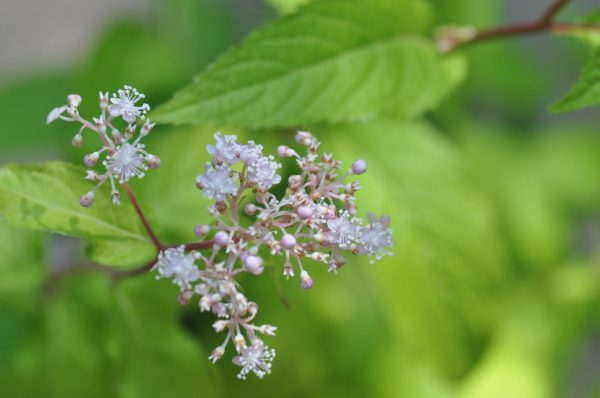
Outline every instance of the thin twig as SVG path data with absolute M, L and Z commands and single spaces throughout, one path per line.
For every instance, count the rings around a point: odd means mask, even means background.
M 551 32 L 563 33 L 572 31 L 583 30 L 600 31 L 600 25 L 581 24 L 569 23 L 559 23 L 554 21 L 559 12 L 572 0 L 556 0 L 544 11 L 540 17 L 530 22 L 506 25 L 484 30 L 471 32 L 468 29 L 466 35 L 461 32 L 449 31 L 448 36 L 441 36 L 438 41 L 438 45 L 441 45 L 441 49 L 445 51 L 449 51 L 460 47 L 491 40 L 514 37 Z
M 165 247 L 159 240 L 150 225 L 141 208 L 137 199 L 128 184 L 122 184 L 129 197 L 145 229 L 157 250 L 160 251 Z

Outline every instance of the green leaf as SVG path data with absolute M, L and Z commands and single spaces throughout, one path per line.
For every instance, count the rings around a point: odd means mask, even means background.
M 94 205 L 90 208 L 83 208 L 79 203 L 79 196 L 93 188 L 90 182 L 84 180 L 85 173 L 83 169 L 60 162 L 29 165 L 10 165 L 0 168 L 0 215 L 10 223 L 15 225 L 82 238 L 88 243 L 88 254 L 95 261 L 113 265 L 138 264 L 151 258 L 154 250 L 129 203 L 124 203 L 119 207 L 111 205 L 109 193 L 102 190 L 98 192 Z
M 600 49 L 596 49 L 591 59 L 584 69 L 580 77 L 573 86 L 568 94 L 551 107 L 551 110 L 555 112 L 568 112 L 596 105 L 600 102 Z
M 283 14 L 291 13 L 297 10 L 301 6 L 308 3 L 311 0 L 265 0 L 278 11 Z
M 391 216 L 395 239 L 394 256 L 386 258 L 369 271 L 370 278 L 376 280 L 382 301 L 393 304 L 395 316 L 390 319 L 399 342 L 405 342 L 447 376 L 455 378 L 463 374 L 473 365 L 484 342 L 494 323 L 497 304 L 495 300 L 496 294 L 505 279 L 506 265 L 492 207 L 488 198 L 479 192 L 466 167 L 454 148 L 427 125 L 404 123 L 392 120 L 379 120 L 359 125 L 347 125 L 331 128 L 329 132 L 334 139 L 323 144 L 323 148 L 334 147 L 337 155 L 343 154 L 345 164 L 361 157 L 367 161 L 369 169 L 362 180 L 357 203 L 362 213 L 371 210 Z
M 366 0 L 346 1 L 335 0 L 314 2 L 252 34 L 240 45 L 222 56 L 190 85 L 177 93 L 173 99 L 157 109 L 151 117 L 161 122 L 177 124 L 211 122 L 253 127 L 293 126 L 300 124 L 324 121 L 334 122 L 363 119 L 381 113 L 391 112 L 407 117 L 418 115 L 433 107 L 447 91 L 446 70 L 431 43 L 420 35 L 428 25 L 428 8 L 420 1 Z

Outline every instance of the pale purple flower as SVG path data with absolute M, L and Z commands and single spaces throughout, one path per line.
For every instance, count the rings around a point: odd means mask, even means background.
M 215 159 L 221 162 L 232 164 L 237 163 L 240 159 L 239 157 L 242 146 L 236 142 L 236 135 L 222 135 L 219 131 L 213 135 L 216 142 L 214 146 L 209 144 L 206 148 L 208 153 L 214 156 Z
M 274 157 L 272 156 L 267 157 L 263 156 L 250 165 L 248 169 L 248 180 L 258 186 L 259 190 L 267 190 L 272 186 L 279 183 L 281 180 L 281 176 L 276 172 L 282 165 L 274 161 Z
M 244 145 L 240 146 L 239 157 L 246 165 L 251 165 L 263 156 L 263 145 L 257 144 L 253 141 L 248 141 L 248 143 Z
M 393 245 L 392 231 L 389 227 L 389 217 L 383 216 L 378 219 L 374 214 L 368 214 L 369 224 L 361 229 L 361 233 L 359 247 L 359 253 L 371 257 L 370 262 L 373 263 L 375 259 L 380 260 L 383 256 L 393 254 L 385 248 Z
M 129 86 L 125 85 L 123 89 L 119 89 L 110 100 L 111 104 L 108 109 L 111 116 L 115 117 L 120 116 L 129 124 L 131 124 L 135 122 L 137 118 L 143 119 L 146 113 L 150 110 L 150 106 L 145 103 L 140 106 L 135 105 L 141 100 L 145 98 L 144 94 L 138 92 L 138 90 Z
M 227 194 L 235 195 L 238 189 L 235 177 L 232 174 L 231 170 L 228 165 L 224 164 L 213 168 L 209 162 L 205 166 L 205 173 L 197 177 L 197 185 L 202 188 L 203 193 L 206 197 L 214 199 L 217 201 L 224 201 Z
M 327 227 L 329 228 L 328 239 L 331 243 L 336 243 L 341 248 L 346 249 L 350 248 L 350 245 L 358 240 L 361 235 L 361 226 L 362 220 L 359 218 L 350 216 L 349 212 L 345 210 L 341 212 L 339 217 L 331 220 L 327 220 Z
M 173 283 L 179 286 L 182 291 L 191 289 L 192 285 L 191 283 L 200 279 L 201 273 L 197 266 L 196 267 L 194 256 L 190 254 L 185 254 L 184 246 L 181 246 L 176 249 L 174 248 L 170 248 L 160 253 L 156 264 L 153 269 L 157 271 L 158 273 L 157 279 L 164 278 L 169 278 L 173 279 Z
M 108 172 L 122 184 L 134 177 L 142 178 L 148 168 L 144 161 L 145 152 L 143 150 L 143 146 L 138 144 L 134 145 L 127 143 L 125 143 L 120 146 L 116 147 L 115 153 L 111 155 L 107 156 L 105 163 Z
M 253 372 L 257 377 L 262 379 L 265 375 L 271 373 L 271 363 L 276 355 L 274 349 L 271 349 L 259 340 L 255 340 L 250 346 L 241 348 L 238 356 L 234 357 L 232 361 L 235 364 L 242 367 L 242 368 L 237 377 L 244 380 L 249 373 Z

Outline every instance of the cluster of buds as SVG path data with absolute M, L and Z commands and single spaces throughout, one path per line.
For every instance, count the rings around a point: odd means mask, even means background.
M 243 273 L 258 275 L 264 271 L 264 258 L 269 255 L 274 265 L 283 263 L 282 272 L 287 279 L 299 274 L 300 288 L 309 289 L 314 283 L 306 267 L 306 261 L 324 264 L 333 273 L 345 263 L 347 253 L 368 256 L 373 260 L 389 254 L 388 248 L 393 245 L 392 234 L 387 217 L 378 218 L 370 214 L 367 223 L 356 216 L 355 192 L 360 189 L 358 182 L 346 180 L 367 171 L 365 160 L 358 160 L 344 173 L 339 162 L 330 154 L 318 154 L 320 142 L 309 132 L 298 132 L 295 138 L 298 145 L 305 148 L 303 156 L 288 146 L 280 146 L 277 151 L 278 157 L 294 159 L 299 169 L 299 173 L 289 176 L 286 193 L 280 199 L 268 190 L 282 181 L 278 171 L 281 166 L 274 157 L 264 155 L 262 146 L 251 141 L 244 144 L 238 143 L 235 136 L 215 133 L 216 144 L 206 146 L 213 159 L 205 165 L 204 174 L 197 177 L 197 185 L 204 195 L 216 201 L 208 210 L 214 221 L 211 226 L 203 224 L 195 226 L 195 236 L 213 242 L 211 250 L 205 253 L 198 251 L 186 252 L 184 247 L 170 248 L 162 252 L 154 269 L 158 273 L 157 278 L 170 278 L 180 289 L 179 300 L 183 305 L 198 295 L 200 311 L 212 312 L 218 319 L 213 326 L 217 332 L 227 332 L 223 343 L 214 350 L 209 358 L 213 363 L 223 357 L 227 346 L 231 341 L 237 353 L 232 362 L 242 367 L 238 377 L 244 380 L 251 371 L 260 378 L 269 373 L 275 353 L 258 336 L 273 336 L 277 327 L 265 324 L 257 326 L 254 322 L 259 306 L 243 294 L 236 281 L 237 275 Z M 282 258 L 281 262 L 273 261 L 277 256 Z
M 140 143 L 141 139 L 149 134 L 155 125 L 148 120 L 142 123 L 150 108 L 148 104 L 137 105 L 139 101 L 144 99 L 144 94 L 139 93 L 136 89 L 129 86 L 125 86 L 110 97 L 108 93 L 99 92 L 99 101 L 101 113 L 97 118 L 93 118 L 93 123 L 81 117 L 78 110 L 82 100 L 81 96 L 74 94 L 67 96 L 67 104 L 53 109 L 47 117 L 47 124 L 59 119 L 67 121 L 80 123 L 81 127 L 72 140 L 73 146 L 78 147 L 83 144 L 83 131 L 90 130 L 99 136 L 102 145 L 98 150 L 84 156 L 83 162 L 88 167 L 86 179 L 96 182 L 95 188 L 81 196 L 80 204 L 85 207 L 92 206 L 97 189 L 108 180 L 112 186 L 111 197 L 114 204 L 120 204 L 120 194 L 115 183 L 124 184 L 134 177 L 142 178 L 149 168 L 157 168 L 160 164 L 160 158 L 145 151 L 145 146 Z M 94 169 L 104 153 L 104 158 L 101 162 L 104 170 L 101 174 Z M 114 124 L 119 117 L 125 122 L 125 126 L 120 130 Z M 141 126 L 137 137 L 131 142 L 136 133 L 138 122 Z

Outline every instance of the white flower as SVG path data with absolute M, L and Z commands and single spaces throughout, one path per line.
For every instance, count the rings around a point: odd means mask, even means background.
M 352 243 L 356 241 L 360 238 L 361 234 L 360 226 L 362 222 L 361 218 L 354 217 L 350 218 L 348 211 L 342 211 L 339 217 L 335 219 L 327 221 L 327 226 L 330 231 L 328 235 L 328 240 L 332 243 L 337 243 L 341 248 L 348 249 Z
M 240 350 L 240 355 L 233 358 L 232 362 L 242 368 L 237 377 L 245 380 L 247 375 L 252 371 L 257 377 L 262 379 L 266 374 L 270 374 L 271 370 L 271 363 L 275 356 L 275 350 L 268 347 L 262 341 L 258 340 L 248 347 L 242 347 Z
M 197 184 L 203 190 L 203 194 L 207 197 L 215 199 L 217 201 L 222 201 L 225 199 L 225 195 L 229 194 L 234 195 L 237 193 L 237 186 L 235 177 L 232 175 L 231 170 L 228 165 L 222 165 L 212 168 L 210 163 L 205 164 L 205 173 L 197 177 Z
M 260 190 L 267 190 L 272 186 L 279 183 L 281 180 L 281 176 L 276 171 L 281 168 L 281 164 L 275 162 L 273 156 L 266 157 L 262 156 L 250 165 L 248 169 L 248 177 L 249 181 L 257 185 Z
M 250 165 L 256 161 L 263 156 L 262 151 L 264 146 L 257 144 L 253 141 L 249 141 L 248 143 L 240 147 L 239 156 L 242 161 L 248 165 Z
M 214 138 L 216 142 L 215 146 L 209 144 L 206 148 L 208 153 L 214 156 L 215 159 L 221 162 L 232 164 L 239 162 L 239 156 L 241 147 L 236 141 L 236 136 L 232 135 L 223 135 L 219 132 L 214 134 Z
M 69 107 L 65 106 L 60 106 L 62 107 L 57 107 L 53 109 L 52 110 L 48 115 L 47 118 L 47 124 L 49 124 L 55 120 L 59 119 L 62 115 L 67 109 Z
M 196 267 L 194 256 L 191 254 L 185 254 L 183 245 L 178 248 L 171 248 L 164 251 L 159 254 L 158 261 L 154 267 L 154 268 L 158 273 L 157 279 L 164 278 L 172 278 L 174 284 L 178 285 L 182 291 L 191 289 L 191 283 L 199 279 L 201 274 L 197 266 Z
M 137 102 L 145 97 L 144 94 L 139 93 L 138 90 L 129 86 L 125 85 L 123 89 L 118 90 L 117 94 L 114 94 L 110 101 L 113 104 L 109 106 L 109 112 L 113 117 L 120 116 L 128 123 L 131 124 L 135 122 L 137 118 L 144 118 L 144 116 L 150 109 L 149 105 L 144 103 L 140 106 L 136 106 Z
M 383 256 L 392 254 L 391 252 L 385 249 L 385 248 L 393 245 L 392 231 L 389 227 L 389 217 L 383 216 L 379 219 L 374 214 L 369 214 L 368 216 L 370 223 L 361 229 L 361 234 L 359 248 L 359 254 L 369 255 L 371 258 L 370 263 L 374 262 L 373 258 L 380 260 Z
M 118 179 L 120 183 L 124 183 L 135 176 L 141 178 L 146 174 L 144 173 L 148 168 L 144 163 L 144 153 L 141 145 L 132 145 L 128 143 L 125 143 L 117 147 L 115 153 L 107 157 L 105 164 L 107 169 L 110 174 Z

